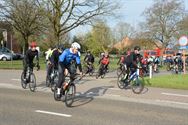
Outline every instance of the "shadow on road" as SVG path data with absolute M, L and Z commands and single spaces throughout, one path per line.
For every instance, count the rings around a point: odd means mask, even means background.
M 99 96 L 100 96 L 104 95 L 109 88 L 113 88 L 113 86 L 100 86 L 102 87 L 98 87 L 92 88 L 87 91 L 83 93 L 78 93 L 77 92 L 78 96 L 77 95 L 72 106 L 70 107 L 76 107 L 84 105 L 90 103 L 93 99 L 94 101 L 94 97 Z

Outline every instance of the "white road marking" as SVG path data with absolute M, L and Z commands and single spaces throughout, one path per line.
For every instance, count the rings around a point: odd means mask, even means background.
M 7 83 L 0 83 L 0 86 L 5 87 L 13 87 L 16 86 L 8 83 Z
M 108 88 L 111 90 L 121 90 L 118 88 Z
M 72 117 L 72 115 L 64 114 L 53 112 L 45 111 L 39 110 L 35 110 L 35 112 L 44 114 L 48 114 L 53 115 L 67 117 Z
M 162 102 L 166 103 L 177 104 L 184 105 L 188 106 L 188 103 L 180 102 L 173 101 L 163 100 L 155 100 L 158 102 Z
M 21 81 L 21 79 L 12 79 L 10 80 L 17 81 Z
M 177 94 L 169 93 L 160 93 L 164 95 L 175 96 L 188 97 L 188 95 Z
M 120 95 L 110 94 L 104 94 L 104 96 L 109 96 L 120 97 Z

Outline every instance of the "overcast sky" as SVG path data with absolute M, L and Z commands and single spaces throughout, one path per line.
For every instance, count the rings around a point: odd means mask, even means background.
M 121 9 L 116 13 L 119 15 L 121 15 L 120 18 L 114 18 L 106 19 L 109 26 L 113 28 L 118 22 L 126 22 L 130 24 L 135 28 L 136 28 L 137 24 L 140 22 L 144 21 L 144 16 L 142 16 L 143 11 L 147 8 L 153 5 L 153 0 L 114 0 L 114 2 L 119 2 L 121 6 Z M 70 34 L 81 34 L 90 31 L 90 27 L 88 26 L 81 26 L 77 28 Z M 185 5 L 186 10 L 188 11 L 188 0 L 183 0 Z

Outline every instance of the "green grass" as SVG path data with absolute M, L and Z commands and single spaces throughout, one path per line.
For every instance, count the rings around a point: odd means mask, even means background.
M 0 69 L 23 69 L 23 61 L 21 60 L 15 60 L 11 61 L 0 61 Z M 45 70 L 46 67 L 45 60 L 44 58 L 40 58 L 39 64 L 40 63 L 41 70 Z
M 185 74 L 181 74 L 179 75 L 166 75 L 154 77 L 151 79 L 147 77 L 143 80 L 145 80 L 145 85 L 148 86 L 155 87 L 166 88 L 179 89 L 183 89 L 188 90 L 188 74 L 184 75 Z

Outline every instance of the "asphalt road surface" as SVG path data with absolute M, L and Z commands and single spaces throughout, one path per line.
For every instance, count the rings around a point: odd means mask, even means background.
M 115 73 L 110 73 L 103 79 L 97 79 L 97 80 L 93 77 L 86 77 L 81 81 L 77 81 L 77 92 L 75 101 L 71 108 L 66 107 L 62 101 L 54 101 L 52 93 L 49 88 L 45 87 L 45 71 L 40 71 L 35 73 L 37 77 L 37 91 L 33 93 L 29 91 L 29 89 L 25 90 L 21 88 L 20 83 L 20 76 L 22 71 L 18 70 L 0 70 L 0 125 L 57 125 L 61 124 L 66 125 L 188 125 L 188 91 L 186 90 L 163 89 L 159 88 L 146 88 L 142 94 L 137 95 L 133 94 L 131 90 L 121 90 L 117 87 L 116 83 L 117 77 L 116 79 Z
M 40 92 L 32 93 L 28 91 L 0 88 L 0 113 L 1 111 L 0 118 L 0 125 L 61 125 L 59 124 L 68 125 L 187 125 L 188 121 L 188 110 L 152 105 L 139 103 L 129 102 L 121 100 L 114 100 L 98 98 L 78 96 L 75 101 L 72 108 L 67 108 L 62 101 L 58 102 L 53 100 L 51 93 L 44 93 Z

